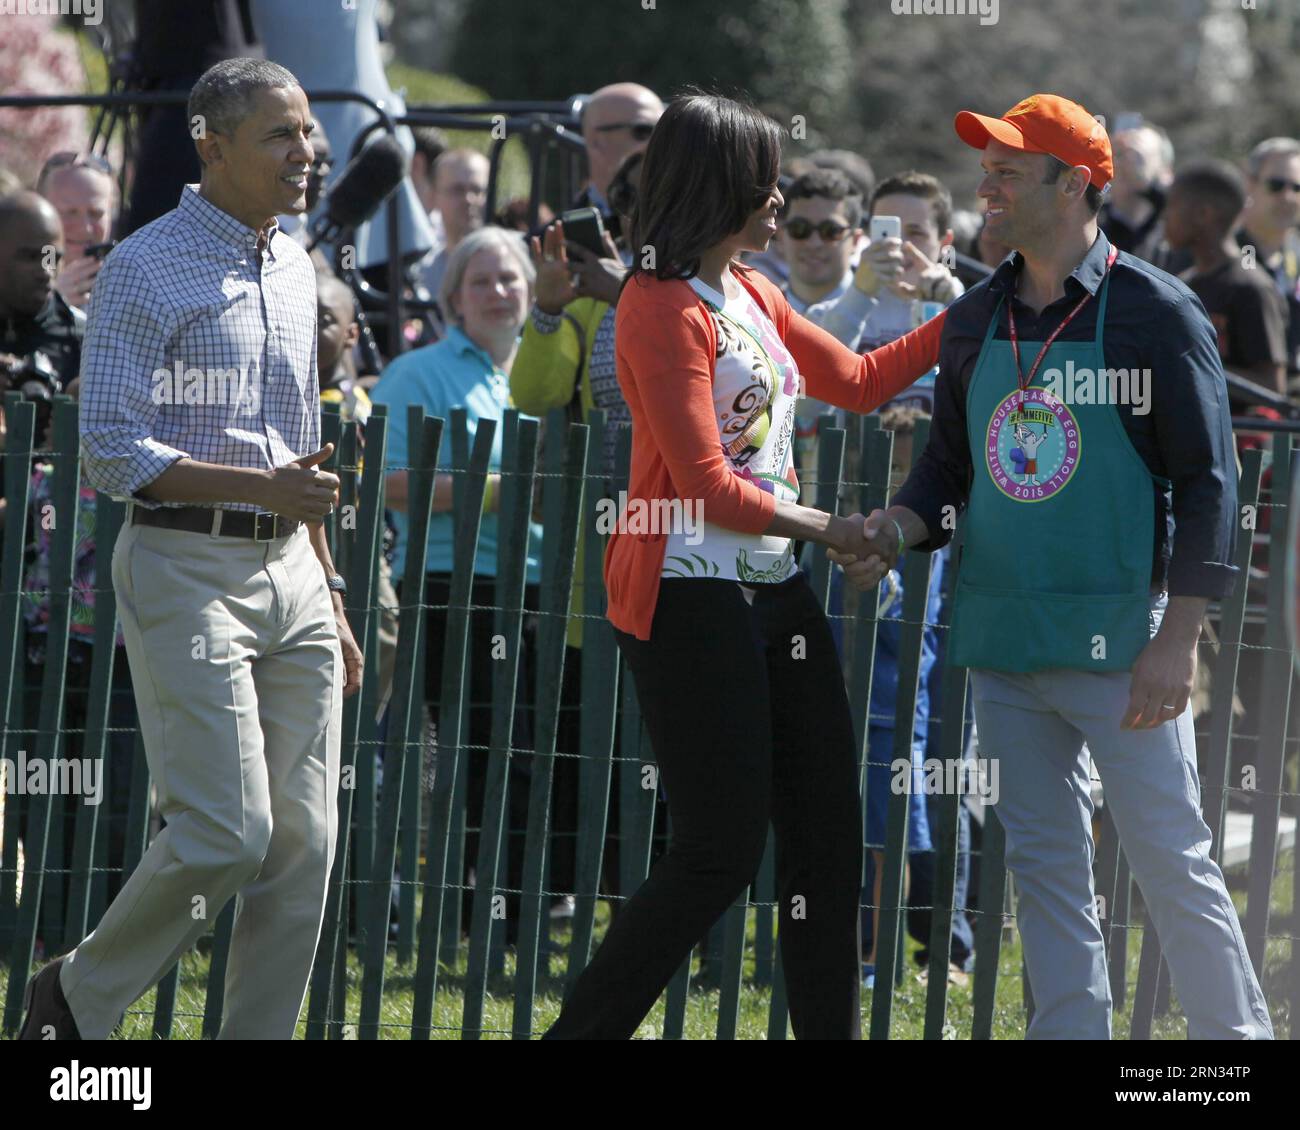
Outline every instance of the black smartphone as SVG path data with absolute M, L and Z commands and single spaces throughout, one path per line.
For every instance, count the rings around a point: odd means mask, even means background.
M 87 246 L 84 251 L 85 256 L 103 260 L 116 245 L 117 240 L 111 240 L 107 242 Z
M 564 212 L 559 218 L 563 225 L 566 243 L 576 244 L 598 257 L 604 257 L 607 253 L 604 243 L 605 230 L 600 212 L 594 207 L 585 207 Z

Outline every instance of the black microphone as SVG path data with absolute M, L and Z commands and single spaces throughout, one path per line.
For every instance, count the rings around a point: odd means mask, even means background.
M 324 196 L 324 210 L 310 225 L 311 240 L 306 250 L 311 251 L 322 241 L 333 242 L 343 230 L 356 228 L 370 219 L 389 196 L 400 184 L 408 172 L 408 157 L 394 137 L 384 134 L 368 145 L 350 162 Z

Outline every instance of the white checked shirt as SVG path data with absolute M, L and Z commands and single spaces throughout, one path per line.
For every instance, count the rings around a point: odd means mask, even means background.
M 317 302 L 314 266 L 303 248 L 272 225 L 263 253 L 258 251 L 258 233 L 205 199 L 192 184 L 183 190 L 178 207 L 134 233 L 107 257 L 92 292 L 82 353 L 80 408 L 82 471 L 85 482 L 113 497 L 152 509 L 163 504 L 136 493 L 181 458 L 245 468 L 272 469 L 319 448 L 320 416 L 316 352 Z M 222 509 L 257 510 L 249 504 L 227 503 Z

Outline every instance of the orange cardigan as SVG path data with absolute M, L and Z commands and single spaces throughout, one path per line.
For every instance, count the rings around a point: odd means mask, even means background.
M 712 392 L 716 346 L 714 325 L 706 306 L 687 282 L 637 274 L 624 288 L 616 313 L 616 373 L 630 410 L 633 429 L 628 499 L 697 499 L 712 524 L 747 533 L 761 533 L 769 526 L 776 508 L 775 496 L 735 474 L 723 456 Z M 807 395 L 859 413 L 869 413 L 904 390 L 937 363 L 944 314 L 894 342 L 865 355 L 859 355 L 792 310 L 783 294 L 757 270 L 732 264 L 733 272 L 771 319 L 802 374 Z M 603 563 L 610 621 L 619 629 L 643 640 L 650 638 L 668 532 L 650 534 L 616 533 L 609 538 Z

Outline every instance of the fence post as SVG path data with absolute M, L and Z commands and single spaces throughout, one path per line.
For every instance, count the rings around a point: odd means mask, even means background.
M 819 416 L 817 451 L 818 459 L 817 478 L 814 504 L 816 508 L 830 514 L 838 514 L 838 500 L 842 475 L 846 435 L 845 429 L 837 426 L 835 414 L 828 412 Z M 809 584 L 824 613 L 829 605 L 831 564 L 822 546 L 812 544 Z
M 1257 788 L 1252 804 L 1253 814 L 1245 916 L 1242 924 L 1249 953 L 1257 976 L 1263 982 L 1272 882 L 1275 870 L 1288 719 L 1295 676 L 1283 610 L 1286 606 L 1286 532 L 1289 507 L 1298 503 L 1291 496 L 1293 435 L 1281 432 L 1274 434 L 1272 475 L 1270 492 L 1273 516 L 1270 526 L 1269 567 L 1267 607 L 1270 611 L 1265 627 L 1265 653 L 1262 689 Z
M 1249 590 L 1249 569 L 1253 546 L 1254 522 L 1245 525 L 1245 515 L 1258 513 L 1263 451 L 1255 447 L 1243 453 L 1238 493 L 1239 523 L 1234 558 L 1239 580 L 1232 593 L 1222 601 L 1219 625 L 1219 653 L 1214 663 L 1209 722 L 1210 729 L 1202 814 L 1212 833 L 1212 859 L 1221 865 L 1234 723 L 1233 706 L 1238 672 L 1245 613 Z
M 413 1040 L 430 1037 L 440 955 L 444 950 L 442 935 L 449 919 L 447 904 L 460 902 L 460 872 L 448 871 L 454 860 L 458 868 L 460 856 L 451 852 L 451 838 L 456 827 L 452 808 L 457 781 L 463 778 L 467 758 L 460 757 L 468 684 L 466 665 L 476 556 L 488 470 L 496 435 L 497 421 L 483 418 L 476 423 L 473 452 L 469 453 L 467 411 L 456 407 L 451 414 L 452 465 L 456 472 L 453 493 L 455 544 L 443 649 L 444 654 L 438 712 L 437 757 L 425 852 L 426 861 L 416 966 L 411 1034 Z M 454 954 L 458 937 L 451 939 Z
M 4 1031 L 13 1031 L 20 1021 L 26 979 L 32 964 L 42 902 L 56 757 L 61 757 L 64 697 L 77 514 L 79 498 L 78 418 L 76 403 L 69 397 L 59 396 L 54 399 L 52 417 L 53 452 L 52 503 L 56 520 L 50 546 L 47 636 L 35 759 L 47 765 L 47 789 L 28 800 L 23 887 L 11 959 L 4 1019 Z M 12 523 L 7 529 L 6 544 L 15 531 Z M 30 467 L 31 450 L 29 446 L 24 471 Z M 19 528 L 18 536 L 25 542 L 25 528 Z
M 617 713 L 620 657 L 610 623 L 605 619 L 606 595 L 603 579 L 604 536 L 598 530 L 596 520 L 605 485 L 599 479 L 606 424 L 604 411 L 594 410 L 587 417 L 589 432 L 585 482 L 601 488 L 587 490 L 584 500 L 585 531 L 582 610 L 585 617 L 581 666 L 583 708 L 580 723 L 579 815 L 576 854 L 575 908 L 565 980 L 566 997 L 590 958 L 596 904 L 603 863 L 615 749 L 618 743 Z
M 898 682 L 894 720 L 891 774 L 901 762 L 906 765 L 906 791 L 892 787 L 888 803 L 879 932 L 876 944 L 876 987 L 872 995 L 871 1039 L 889 1039 L 896 976 L 901 974 L 904 956 L 905 905 L 903 887 L 907 858 L 910 795 L 913 787 L 912 758 L 919 676 L 932 561 L 931 555 L 912 551 L 902 565 L 903 599 L 899 629 Z M 930 421 L 918 418 L 914 423 L 913 452 L 925 450 Z M 946 981 L 946 964 L 940 976 Z
M 399 813 L 408 760 L 411 756 L 407 739 L 410 715 L 419 697 L 414 684 L 416 649 L 422 645 L 422 597 L 432 496 L 443 422 L 440 418 L 425 418 L 422 405 L 408 405 L 408 448 L 412 465 L 409 475 L 408 508 L 409 527 L 393 693 L 389 715 L 380 816 L 374 865 L 371 875 L 370 921 L 362 942 L 365 946 L 359 1036 L 364 1039 L 376 1039 L 379 1033 L 390 908 L 389 892 L 394 872 Z
M 661 1039 L 666 1040 L 681 1040 L 684 1034 L 686 1005 L 689 993 L 689 986 L 692 958 L 694 950 L 692 949 L 672 976 L 665 990 L 665 1003 L 664 1020 Z
M 106 751 L 113 685 L 117 620 L 115 594 L 107 566 L 125 515 L 125 505 L 102 494 L 97 495 L 95 528 L 96 564 L 94 599 L 94 641 L 82 756 L 96 765 L 103 792 L 100 805 L 82 805 L 77 814 L 69 888 L 65 937 L 77 942 L 87 934 L 96 836 L 102 838 L 107 819 L 101 824 L 98 819 L 99 811 L 107 795 L 109 757 Z
M 964 760 L 966 741 L 965 715 L 968 691 L 968 670 L 946 659 L 941 678 L 938 756 L 945 767 L 956 764 L 961 766 L 958 788 L 943 793 L 935 809 L 938 819 L 931 835 L 935 852 L 935 881 L 929 945 L 929 969 L 923 1039 L 942 1040 L 946 1011 L 948 978 L 952 941 L 953 914 L 966 909 L 954 907 L 960 814 L 968 764 L 974 772 L 974 764 Z M 948 559 L 951 572 L 956 572 L 960 555 L 961 532 L 959 528 L 952 541 Z M 945 633 L 950 630 L 952 599 L 943 602 L 938 630 Z M 950 593 L 955 591 L 955 578 L 950 575 L 945 578 L 945 586 Z M 923 449 L 914 443 L 914 464 Z M 932 701 L 929 708 L 934 711 L 936 704 Z
M 548 480 L 543 493 L 559 503 L 557 521 L 549 525 L 544 546 L 551 567 L 545 571 L 539 606 L 541 616 L 537 649 L 538 679 L 535 709 L 536 722 L 529 797 L 516 966 L 513 1037 L 527 1039 L 532 1033 L 532 1008 L 537 979 L 538 951 L 546 898 L 543 888 L 551 793 L 564 668 L 567 628 L 581 509 L 588 436 L 586 427 L 574 424 L 562 432 L 563 412 L 552 413 L 548 437 L 546 467 L 548 474 L 562 473 L 562 480 Z M 567 450 L 560 445 L 567 437 Z
M 975 964 L 973 998 L 972 1040 L 992 1039 L 992 1026 L 1003 924 L 1003 910 L 1006 893 L 1005 834 L 994 807 L 986 805 L 981 851 L 979 903 L 980 912 L 975 931 Z
M 361 479 L 357 473 L 358 447 L 356 426 L 352 425 L 345 432 L 340 464 L 340 509 L 344 514 L 350 505 L 354 537 L 340 536 L 350 528 L 341 517 L 335 564 L 347 581 L 346 613 L 354 634 L 365 650 L 366 661 L 361 692 L 344 701 L 340 747 L 340 788 L 337 800 L 337 835 L 321 932 L 311 976 L 306 1029 L 307 1039 L 323 1039 L 332 1009 L 340 1022 L 346 1011 L 346 982 L 333 983 L 340 946 L 346 952 L 348 904 L 347 879 L 351 849 L 351 823 L 358 780 L 358 756 L 373 756 L 373 747 L 361 742 L 363 721 L 366 734 L 373 738 L 379 691 L 377 646 L 372 646 L 373 628 L 379 617 L 376 605 L 376 576 L 381 542 L 383 482 L 386 448 L 387 405 L 374 405 L 366 426 L 366 447 L 371 460 L 371 476 Z
M 25 543 L 30 493 L 30 466 L 35 424 L 35 405 L 16 392 L 4 393 L 4 408 L 8 430 L 7 448 L 2 452 L 7 507 L 0 570 L 0 658 L 0 709 L 4 724 L 0 731 L 0 758 L 9 756 L 10 719 L 17 717 L 14 704 L 21 710 L 22 668 L 19 662 L 22 637 L 20 607 Z M 0 846 L 0 950 L 9 948 L 16 941 L 19 831 L 23 806 L 17 802 L 18 792 L 0 793 L 5 812 L 3 842 Z M 11 966 L 10 977 L 25 980 L 26 966 L 21 970 Z M 3 1030 L 10 1031 L 7 1018 Z
M 493 682 L 492 725 L 479 838 L 461 1038 L 478 1039 L 482 1033 L 484 1006 L 494 928 L 506 897 L 497 891 L 504 834 L 508 829 L 507 804 L 509 765 L 511 760 L 520 665 L 530 520 L 538 441 L 538 422 L 510 411 L 506 413 L 496 597 L 496 632 L 504 640 L 505 656 Z

